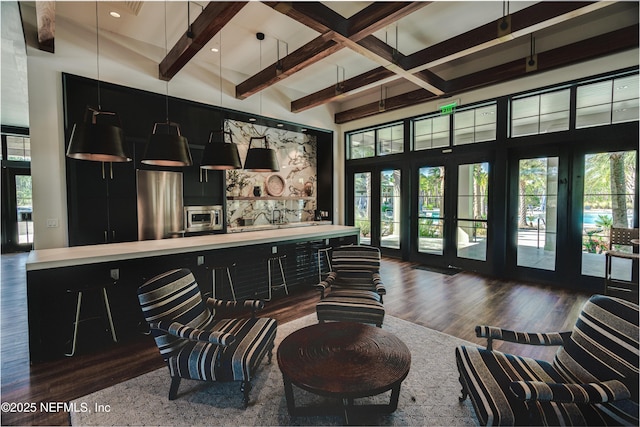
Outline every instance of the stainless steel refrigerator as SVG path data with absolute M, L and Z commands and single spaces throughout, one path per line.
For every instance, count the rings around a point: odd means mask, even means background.
M 144 170 L 137 170 L 137 202 L 138 224 L 138 240 L 144 240 L 161 239 L 180 236 L 183 231 L 183 174 L 179 172 Z

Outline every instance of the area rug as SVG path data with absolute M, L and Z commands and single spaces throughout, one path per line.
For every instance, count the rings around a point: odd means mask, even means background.
M 73 426 L 90 425 L 216 426 L 335 425 L 344 425 L 344 418 L 337 416 L 290 416 L 287 411 L 282 379 L 274 353 L 272 364 L 263 363 L 255 376 L 248 408 L 243 409 L 239 383 L 206 383 L 182 379 L 177 400 L 170 401 L 167 397 L 170 381 L 168 369 L 162 368 L 73 401 L 75 407 L 89 409 L 70 413 Z M 460 339 L 387 315 L 383 327 L 403 340 L 411 350 L 412 362 L 409 374 L 402 384 L 398 408 L 394 413 L 382 415 L 369 414 L 357 423 L 371 425 L 452 426 L 478 425 L 470 400 L 459 403 L 460 389 L 454 354 L 455 347 L 462 344 L 474 345 Z M 278 326 L 276 345 L 291 332 L 317 322 L 315 314 Z M 296 405 L 318 405 L 327 403 L 320 397 L 294 387 Z M 387 403 L 390 395 L 388 391 L 381 395 L 356 401 L 356 403 Z

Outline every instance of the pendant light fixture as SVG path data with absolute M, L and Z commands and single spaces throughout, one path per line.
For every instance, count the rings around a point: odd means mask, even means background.
M 208 170 L 223 170 L 240 169 L 242 166 L 237 146 L 233 141 L 231 132 L 221 129 L 210 132 L 208 144 L 205 147 L 201 161 L 200 168 Z M 219 62 L 220 106 L 222 106 L 222 41 L 220 32 L 219 51 L 220 53 Z M 229 141 L 224 141 L 227 136 Z
M 98 5 L 96 0 L 96 54 L 98 91 L 98 109 L 87 106 L 82 123 L 74 124 L 66 156 L 70 158 L 93 161 L 108 162 L 128 162 L 132 160 L 132 156 L 124 139 L 124 135 L 119 117 L 115 112 L 101 110 L 100 89 L 99 40 Z
M 192 159 L 187 138 L 181 135 L 179 124 L 169 121 L 169 107 L 168 80 L 166 86 L 165 106 L 166 108 L 166 121 L 163 123 L 155 123 L 152 132 L 146 145 L 145 151 L 141 162 L 148 165 L 173 167 L 192 166 Z M 165 3 L 165 56 L 167 53 L 167 17 L 166 0 Z
M 245 161 L 244 169 L 251 170 L 255 172 L 278 172 L 280 169 L 275 150 L 269 148 L 269 145 L 266 134 L 265 136 L 251 137 Z M 255 147 L 257 146 L 252 147 L 254 141 L 265 146 Z
M 249 145 L 245 161 L 244 168 L 255 172 L 275 172 L 279 171 L 279 165 L 275 150 L 269 148 L 269 144 L 266 135 L 262 136 L 250 137 Z M 262 41 L 265 37 L 263 33 L 257 33 L 256 36 L 260 43 L 260 68 L 261 70 L 262 54 Z M 260 94 L 260 114 L 262 114 L 262 91 Z M 252 147 L 254 141 L 261 145 Z
M 240 169 L 242 166 L 238 150 L 236 145 L 233 141 L 231 132 L 222 130 L 215 130 L 210 132 L 208 144 L 205 147 L 200 167 L 203 169 L 214 170 L 221 170 Z M 224 141 L 227 136 L 230 142 Z

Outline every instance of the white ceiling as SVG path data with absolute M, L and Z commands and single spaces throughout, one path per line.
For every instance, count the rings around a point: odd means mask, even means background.
M 296 50 L 317 37 L 318 33 L 258 1 L 250 1 L 191 61 L 189 66 L 203 67 L 217 77 L 222 59 L 222 79 L 236 85 L 277 60 L 277 47 L 279 43 L 281 57 Z M 56 25 L 75 25 L 95 34 L 97 6 L 100 37 L 116 37 L 121 40 L 131 40 L 126 48 L 138 50 L 140 55 L 149 55 L 148 50 L 165 52 L 165 34 L 169 50 L 187 29 L 188 6 L 192 22 L 208 2 L 188 2 L 182 1 L 111 2 L 57 1 L 56 6 Z M 503 1 L 435 1 L 373 35 L 407 55 L 503 17 Z M 16 3 L 2 1 L 2 124 L 28 126 L 28 113 L 26 109 L 26 62 L 23 38 Z M 346 48 L 275 84 L 281 92 L 295 99 L 336 84 L 338 80 L 351 78 L 381 65 Z M 621 2 L 536 33 L 536 49 L 541 52 L 565 44 L 567 40 L 578 40 L 597 35 L 638 22 L 637 2 Z M 430 69 L 444 79 L 448 79 L 528 56 L 530 47 L 528 36 L 435 67 Z M 328 1 L 324 5 L 349 18 L 372 2 Z M 341 103 L 358 104 L 358 98 L 380 93 L 380 87 L 374 87 L 335 102 L 335 110 L 340 111 Z M 387 91 L 402 92 L 416 89 L 415 85 L 400 79 L 384 83 Z M 507 4 L 511 14 L 537 2 L 512 1 Z M 263 32 L 267 37 L 261 42 L 256 39 L 256 32 Z M 113 9 L 122 15 L 117 19 L 108 15 Z M 220 48 L 220 53 L 211 52 L 212 47 Z M 212 86 L 217 87 L 219 82 L 213 81 Z M 180 79 L 180 72 L 173 78 Z

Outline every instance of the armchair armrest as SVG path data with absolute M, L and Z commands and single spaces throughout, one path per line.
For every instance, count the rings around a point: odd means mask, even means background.
M 324 299 L 325 295 L 325 291 L 335 282 L 337 276 L 336 272 L 332 271 L 328 275 L 324 281 L 322 281 L 316 285 L 315 284 L 315 288 L 319 291 L 321 295 L 321 299 Z
M 264 308 L 264 301 L 260 300 L 231 301 L 212 298 L 207 298 L 206 303 L 207 306 L 213 309 L 219 309 L 227 311 L 241 311 L 250 310 L 253 317 L 256 311 Z
M 207 342 L 223 346 L 227 346 L 235 342 L 235 335 L 228 333 L 223 333 L 216 331 L 204 331 L 176 322 L 160 321 L 160 322 L 150 324 L 150 327 L 181 338 L 196 341 Z
M 376 291 L 380 296 L 385 295 L 386 295 L 386 289 L 382 281 L 381 277 L 379 273 L 373 273 L 372 278 L 373 284 L 375 285 Z
M 492 350 L 492 341 L 496 339 L 508 342 L 523 344 L 549 346 L 557 346 L 564 345 L 565 340 L 569 338 L 571 332 L 528 333 L 528 332 L 515 331 L 492 326 L 478 325 L 475 329 L 477 338 L 487 338 L 487 350 Z
M 608 381 L 583 384 L 548 383 L 537 381 L 515 381 L 510 384 L 510 389 L 518 399 L 529 401 L 551 401 L 567 403 L 579 403 L 583 404 L 602 403 L 627 399 L 631 398 L 631 393 L 627 387 L 619 380 L 608 380 Z

